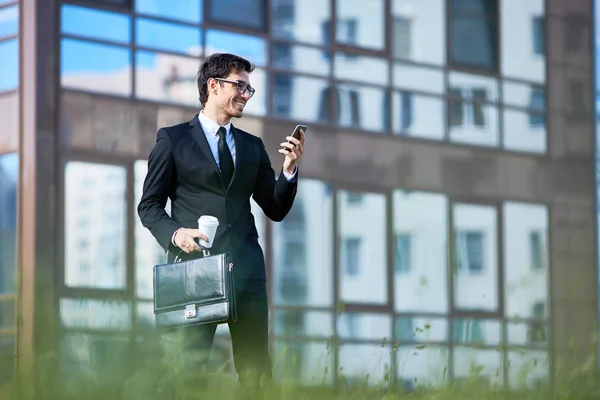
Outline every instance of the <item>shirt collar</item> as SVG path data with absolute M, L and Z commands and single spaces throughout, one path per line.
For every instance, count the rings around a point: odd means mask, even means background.
M 198 115 L 199 120 L 201 124 L 208 132 L 214 136 L 218 136 L 218 129 L 221 127 L 217 123 L 208 117 L 204 113 L 202 109 Z M 223 127 L 226 129 L 226 137 L 230 133 L 231 123 L 231 121 Z

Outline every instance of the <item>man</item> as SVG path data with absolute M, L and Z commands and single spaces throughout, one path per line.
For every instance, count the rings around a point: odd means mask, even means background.
M 207 58 L 200 68 L 197 81 L 202 111 L 188 122 L 159 129 L 155 146 L 149 155 L 148 170 L 138 211 L 142 223 L 168 253 L 169 263 L 181 249 L 190 256 L 201 250 L 195 239 L 208 240 L 197 230 L 197 220 L 202 214 L 218 217 L 219 224 L 211 251 L 212 255 L 230 251 L 234 266 L 238 321 L 229 325 L 231 335 L 235 366 L 239 376 L 239 384 L 256 383 L 260 377 L 271 378 L 271 359 L 268 352 L 268 312 L 265 263 L 250 205 L 251 196 L 272 221 L 282 221 L 292 206 L 297 188 L 298 170 L 297 163 L 303 153 L 304 131 L 298 140 L 288 135 L 279 152 L 285 156 L 279 179 L 276 178 L 262 140 L 233 126 L 230 119 L 241 117 L 245 106 L 256 90 L 250 85 L 249 75 L 255 67 L 247 60 L 232 54 L 215 54 Z M 202 362 L 206 362 L 217 326 L 212 324 L 187 328 L 191 332 L 193 348 L 204 354 Z M 171 198 L 171 217 L 165 212 L 166 198 Z

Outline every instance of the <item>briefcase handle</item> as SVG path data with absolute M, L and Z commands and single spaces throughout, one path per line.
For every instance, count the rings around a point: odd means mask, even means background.
M 181 249 L 175 257 L 174 262 L 174 263 L 178 263 L 182 261 L 181 255 L 185 252 L 182 250 Z M 203 257 L 207 257 L 210 256 L 210 250 L 203 247 L 204 246 L 199 245 L 202 250 L 202 253 Z

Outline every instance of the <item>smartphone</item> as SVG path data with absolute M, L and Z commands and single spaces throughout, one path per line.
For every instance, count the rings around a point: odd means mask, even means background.
M 294 130 L 292 136 L 293 137 L 299 140 L 300 138 L 300 132 L 298 131 L 302 130 L 306 135 L 306 132 L 308 128 L 306 125 L 297 125 Z

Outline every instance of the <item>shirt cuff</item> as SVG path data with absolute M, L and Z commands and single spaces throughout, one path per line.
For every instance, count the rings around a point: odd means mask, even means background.
M 172 242 L 173 246 L 177 247 L 177 245 L 176 245 L 174 240 L 175 238 L 176 233 L 181 229 L 183 228 L 180 228 L 176 230 L 173 234 L 171 240 L 171 244 Z
M 285 177 L 288 182 L 292 183 L 296 180 L 297 176 L 297 172 L 298 168 L 296 164 L 294 167 L 295 167 L 293 174 L 289 174 L 284 170 L 283 169 L 283 173 Z

